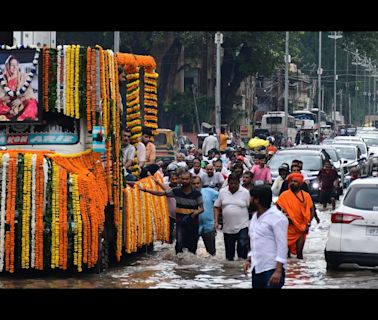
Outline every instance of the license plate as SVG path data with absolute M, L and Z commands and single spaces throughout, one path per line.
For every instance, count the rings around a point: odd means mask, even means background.
M 378 228 L 376 227 L 367 227 L 366 231 L 366 235 L 369 236 L 378 236 Z

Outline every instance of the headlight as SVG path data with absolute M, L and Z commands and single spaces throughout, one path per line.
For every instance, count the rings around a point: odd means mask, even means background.
M 314 189 L 318 189 L 319 187 L 319 183 L 317 182 L 313 182 L 312 185 L 313 190 Z

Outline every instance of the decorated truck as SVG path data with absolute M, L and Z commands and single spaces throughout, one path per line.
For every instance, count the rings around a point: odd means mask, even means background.
M 154 179 L 163 180 L 159 174 L 139 180 L 133 188 L 125 184 L 123 173 L 121 142 L 122 112 L 126 113 L 127 126 L 132 130 L 131 143 L 136 145 L 141 134 L 142 125 L 157 130 L 157 82 L 156 63 L 153 57 L 123 53 L 116 53 L 98 46 L 93 48 L 76 45 L 59 46 L 55 49 L 18 46 L 9 47 L 2 45 L 0 51 L 0 271 L 12 273 L 31 269 L 46 270 L 102 271 L 110 261 L 119 262 L 131 253 L 156 240 L 169 241 L 169 222 L 166 198 L 139 192 L 138 184 L 153 189 L 158 189 Z M 127 93 L 123 102 L 120 92 L 122 85 Z M 133 173 L 138 176 L 138 168 L 136 158 Z M 119 74 L 125 74 L 126 81 L 120 81 Z

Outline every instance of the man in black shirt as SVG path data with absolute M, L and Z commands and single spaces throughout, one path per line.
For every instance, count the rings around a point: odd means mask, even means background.
M 198 215 L 204 211 L 201 192 L 193 188 L 191 182 L 191 173 L 186 171 L 181 174 L 181 187 L 178 187 L 161 191 L 150 190 L 143 188 L 139 190 L 150 193 L 154 195 L 161 196 L 175 197 L 176 201 L 176 253 L 183 252 L 183 248 L 186 248 L 195 255 L 197 248 L 199 235 L 199 219 Z

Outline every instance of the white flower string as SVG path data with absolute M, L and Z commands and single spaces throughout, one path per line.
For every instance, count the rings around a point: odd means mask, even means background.
M 68 62 L 66 58 L 67 58 L 67 51 L 68 45 L 64 45 L 63 50 L 63 84 L 62 93 L 63 99 L 62 103 L 63 107 L 63 112 L 66 116 L 66 92 L 67 84 L 66 86 L 67 74 L 67 64 Z
M 56 103 L 56 108 L 57 112 L 61 113 L 61 80 L 60 82 L 61 74 L 61 63 L 62 51 L 62 47 L 60 44 L 57 48 L 57 82 L 56 91 L 57 96 Z

